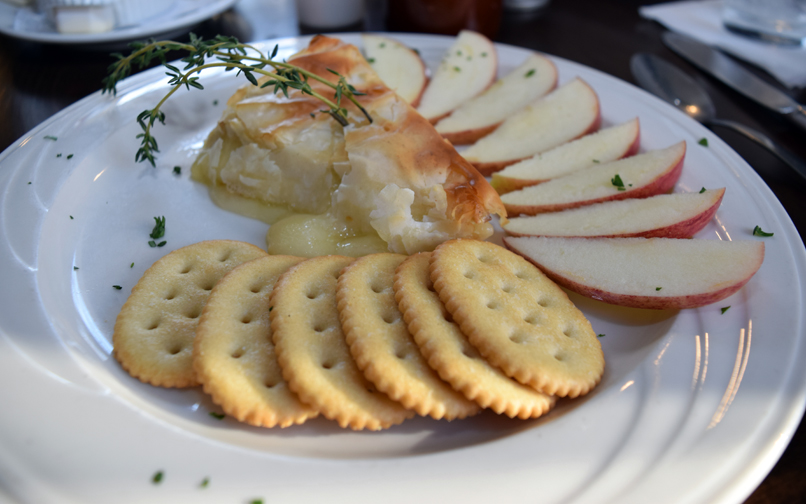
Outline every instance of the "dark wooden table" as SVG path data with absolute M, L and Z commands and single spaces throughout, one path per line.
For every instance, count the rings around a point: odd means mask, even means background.
M 704 85 L 713 97 L 720 117 L 737 121 L 762 131 L 806 160 L 806 134 L 779 117 L 710 78 L 703 76 L 665 47 L 661 40 L 664 27 L 639 17 L 638 6 L 648 3 L 635 0 L 554 0 L 546 9 L 527 13 L 505 12 L 496 41 L 529 48 L 569 59 L 634 83 L 629 66 L 630 57 L 637 52 L 652 52 L 680 66 Z M 40 44 L 20 41 L 0 35 L 0 151 L 12 145 L 28 131 L 47 118 L 85 96 L 98 90 L 110 59 L 108 50 Z M 716 133 L 744 157 L 770 187 L 785 208 L 803 238 L 806 226 L 806 183 L 785 165 L 761 148 L 732 132 L 717 129 Z M 780 460 L 760 486 L 745 502 L 753 504 L 788 504 L 806 501 L 806 424 L 802 423 Z M 228 34 L 247 40 L 287 34 L 261 31 L 241 11 L 234 9 L 192 28 L 199 35 Z M 370 10 L 364 23 L 350 28 L 380 31 L 386 28 L 384 16 L 380 12 L 382 0 L 369 0 Z M 803 103 L 806 91 L 792 94 Z

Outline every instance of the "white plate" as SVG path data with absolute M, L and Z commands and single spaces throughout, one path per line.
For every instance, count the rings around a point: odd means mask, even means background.
M 207 413 L 217 410 L 201 392 L 157 389 L 130 378 L 110 356 L 112 328 L 118 311 L 143 271 L 167 251 L 205 239 L 230 238 L 263 245 L 265 225 L 216 209 L 203 187 L 187 178 L 195 151 L 220 114 L 224 102 L 241 81 L 219 71 L 202 78 L 207 89 L 178 93 L 167 105 L 168 125 L 156 131 L 163 151 L 156 168 L 134 162 L 137 113 L 153 106 L 167 89 L 160 68 L 134 76 L 121 85 L 116 98 L 94 94 L 43 123 L 0 156 L 0 408 L 0 495 L 26 502 L 244 502 L 261 496 L 267 502 L 619 502 L 739 502 L 755 488 L 779 457 L 797 426 L 804 407 L 803 284 L 806 254 L 797 232 L 775 197 L 748 165 L 720 139 L 667 104 L 622 81 L 556 57 L 561 82 L 580 76 L 599 92 L 605 125 L 641 117 L 643 149 L 661 148 L 685 138 L 689 148 L 678 191 L 728 187 L 722 207 L 700 237 L 708 239 L 758 240 L 750 234 L 755 224 L 773 233 L 761 271 L 739 292 L 721 303 L 696 310 L 657 312 L 615 308 L 573 296 L 601 338 L 608 365 L 601 385 L 585 399 L 562 401 L 555 411 L 536 421 L 511 420 L 490 414 L 451 423 L 418 418 L 381 433 L 344 431 L 324 418 L 283 430 L 254 429 L 229 419 L 218 421 Z M 451 40 L 441 36 L 398 36 L 419 51 L 434 66 Z M 154 215 L 167 219 L 166 247 L 147 246 Z M 502 74 L 520 63 L 528 51 L 499 45 Z M 282 57 L 305 44 L 307 39 L 280 39 Z M 164 470 L 162 484 L 152 484 L 151 476 Z M 174 165 L 184 168 L 180 177 L 171 173 Z M 211 484 L 202 490 L 198 484 L 208 476 Z M 710 146 L 697 145 L 706 136 Z
M 38 13 L 31 7 L 17 7 L 0 1 L 0 33 L 19 39 L 45 43 L 66 44 L 110 44 L 146 38 L 162 34 L 177 35 L 185 29 L 203 21 L 224 11 L 234 4 L 237 0 L 177 0 L 170 8 L 156 16 L 145 19 L 138 24 L 112 30 L 108 32 L 87 34 L 61 34 Z

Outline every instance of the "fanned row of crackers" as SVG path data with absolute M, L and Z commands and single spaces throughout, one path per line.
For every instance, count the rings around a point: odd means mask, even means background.
M 295 425 L 320 414 L 346 428 L 379 430 L 395 425 L 416 414 L 450 420 L 474 415 L 484 407 L 513 418 L 535 418 L 549 411 L 559 397 L 576 397 L 588 393 L 600 380 L 605 366 L 601 346 L 588 321 L 559 288 L 526 260 L 494 244 L 473 240 L 453 240 L 442 244 L 433 252 L 407 256 L 385 253 L 361 257 L 323 256 L 310 259 L 270 255 L 258 248 L 241 242 L 221 240 L 195 244 L 170 253 L 147 270 L 118 315 L 113 338 L 115 357 L 132 376 L 159 387 L 186 387 L 199 384 L 226 413 L 243 422 L 266 427 Z

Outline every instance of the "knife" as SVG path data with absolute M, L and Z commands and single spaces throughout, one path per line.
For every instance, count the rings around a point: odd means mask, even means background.
M 764 81 L 718 50 L 686 36 L 672 32 L 665 32 L 662 36 L 664 43 L 672 50 L 698 67 L 747 97 L 786 117 L 800 127 L 806 130 L 806 111 L 803 106 L 780 90 Z

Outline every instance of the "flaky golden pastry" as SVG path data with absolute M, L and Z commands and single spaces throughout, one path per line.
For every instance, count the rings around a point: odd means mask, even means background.
M 294 212 L 317 215 L 330 214 L 346 234 L 361 235 L 378 234 L 392 252 L 409 253 L 431 249 L 445 240 L 458 237 L 485 239 L 492 234 L 491 213 L 505 218 L 506 212 L 497 194 L 482 176 L 411 107 L 383 84 L 356 47 L 333 38 L 317 35 L 306 49 L 291 58 L 289 62 L 334 82 L 339 78 L 327 69 L 335 70 L 364 95 L 357 98 L 373 119 L 371 124 L 353 104 L 344 99 L 342 105 L 348 109 L 350 125 L 343 127 L 326 114 L 319 112 L 325 107 L 316 98 L 289 89 L 289 97 L 274 94 L 274 86 L 262 88 L 250 85 L 240 88 L 228 101 L 227 108 L 217 126 L 210 134 L 193 168 L 193 179 L 225 188 L 229 192 L 267 204 L 286 207 Z M 311 79 L 312 88 L 326 96 L 333 96 L 333 90 Z

